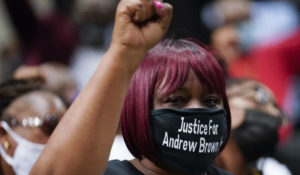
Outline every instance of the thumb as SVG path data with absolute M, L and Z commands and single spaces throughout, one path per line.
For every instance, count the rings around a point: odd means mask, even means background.
M 172 16 L 173 7 L 170 4 L 166 3 L 159 2 L 158 0 L 154 0 L 155 11 L 159 19 L 158 18 L 158 22 L 163 30 L 167 30 L 171 20 Z

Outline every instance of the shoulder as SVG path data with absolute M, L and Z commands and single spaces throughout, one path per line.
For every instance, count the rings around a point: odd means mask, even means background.
M 104 173 L 104 175 L 144 175 L 136 169 L 129 161 L 125 160 L 122 161 L 118 160 L 113 160 L 109 161 L 106 169 Z
M 232 174 L 228 172 L 221 169 L 215 167 L 211 167 L 208 171 L 208 173 L 206 174 L 211 175 L 232 175 Z

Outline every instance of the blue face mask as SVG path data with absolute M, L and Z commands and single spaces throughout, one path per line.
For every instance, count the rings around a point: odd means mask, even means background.
M 150 125 L 153 138 L 158 152 L 161 156 L 161 162 L 158 162 L 158 165 L 171 171 L 193 174 L 206 172 L 212 164 L 216 158 L 227 137 L 227 132 L 226 111 L 223 109 L 195 108 L 190 109 L 163 109 L 153 110 L 150 115 Z

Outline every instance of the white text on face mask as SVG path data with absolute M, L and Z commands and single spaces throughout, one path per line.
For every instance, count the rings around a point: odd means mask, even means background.
M 165 132 L 164 139 L 162 143 L 162 146 L 175 149 L 180 150 L 191 152 L 196 152 L 197 149 L 198 151 L 198 153 L 211 153 L 218 152 L 223 142 L 223 138 L 220 139 L 222 140 L 215 142 L 207 142 L 205 138 L 204 137 L 200 137 L 199 141 L 193 141 L 181 139 L 179 134 L 178 133 L 176 138 L 170 137 L 168 136 L 168 132 Z M 198 149 L 196 148 L 199 147 Z
M 184 117 L 181 117 L 181 125 L 179 129 L 178 128 L 178 132 L 200 135 L 217 135 L 218 133 L 218 124 L 213 124 L 213 120 L 209 120 L 209 123 L 207 124 L 202 124 L 200 120 L 194 119 L 194 122 L 186 122 L 184 121 Z

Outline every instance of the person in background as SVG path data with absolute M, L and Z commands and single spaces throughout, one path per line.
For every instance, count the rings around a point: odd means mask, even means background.
M 224 169 L 236 175 L 291 175 L 291 173 L 286 166 L 280 163 L 273 157 L 280 140 L 285 139 L 280 137 L 279 132 L 280 127 L 286 126 L 288 124 L 289 120 L 277 105 L 275 98 L 271 91 L 265 86 L 257 81 L 245 79 L 229 79 L 227 82 L 227 93 L 230 107 L 232 114 L 232 134 L 227 145 L 224 150 L 216 160 L 215 165 Z
M 61 99 L 52 92 L 42 89 L 41 83 L 35 80 L 18 80 L 12 79 L 1 83 L 0 86 L 0 153 L 0 164 L 1 170 L 0 174 L 7 175 L 27 175 L 35 162 L 41 153 L 51 134 L 66 110 L 66 107 Z
M 48 14 L 42 17 L 36 15 L 31 5 L 29 0 L 4 0 L 4 3 L 19 40 L 20 45 L 21 57 L 23 63 L 29 65 L 36 65 L 50 61 L 59 62 L 68 65 L 72 57 L 74 51 L 79 41 L 77 29 L 67 13 L 71 11 L 67 7 L 72 6 L 73 0 L 69 0 L 63 1 L 69 3 L 64 3 L 58 0 L 54 1 L 56 6 L 54 10 Z
M 112 32 L 114 17 L 114 13 L 117 6 L 119 0 L 76 0 L 74 3 L 73 13 L 72 17 L 76 23 L 80 37 L 80 42 L 74 53 L 70 66 L 72 74 L 79 88 L 82 89 L 86 84 L 96 69 L 103 56 L 107 50 L 111 41 Z
M 217 28 L 212 34 L 212 47 L 219 60 L 225 64 L 229 77 L 240 78 L 250 78 L 261 82 L 271 89 L 276 97 L 279 106 L 285 110 L 290 115 L 294 117 L 295 124 L 300 123 L 300 120 L 297 114 L 298 106 L 293 105 L 299 103 L 299 98 L 296 90 L 298 86 L 300 65 L 300 55 L 298 49 L 300 46 L 300 27 L 293 27 L 286 33 L 283 32 L 279 33 L 268 31 L 277 28 L 266 25 L 267 22 L 263 22 L 259 20 L 260 16 L 257 16 L 258 21 L 254 22 L 258 30 L 262 26 L 267 26 L 263 32 L 256 31 L 260 36 L 266 33 L 270 34 L 273 33 L 273 36 L 268 36 L 267 39 L 256 44 L 248 42 L 247 38 L 251 38 L 252 37 L 249 32 L 241 32 L 238 24 L 230 24 Z M 272 13 L 278 9 L 269 9 L 270 14 L 266 16 L 272 18 L 273 24 L 276 24 L 277 16 L 278 14 L 278 22 L 285 22 L 288 17 L 284 17 L 279 11 L 274 17 Z M 288 26 L 280 23 L 276 25 L 284 28 Z M 281 2 L 274 1 L 275 5 L 277 3 L 288 3 L 286 2 Z M 246 30 L 251 30 L 251 27 L 245 27 Z M 251 45 L 251 47 L 246 48 L 246 45 Z M 275 6 L 279 8 L 280 4 Z M 263 9 L 261 12 L 265 12 Z M 268 1 L 272 3 L 273 1 Z M 279 29 L 284 31 L 284 29 Z

